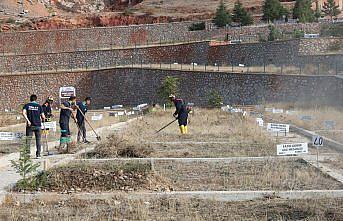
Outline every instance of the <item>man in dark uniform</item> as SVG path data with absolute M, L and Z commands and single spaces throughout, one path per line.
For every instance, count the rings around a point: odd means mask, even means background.
M 71 117 L 77 122 L 75 115 L 73 112 L 74 109 L 72 108 L 75 106 L 76 102 L 76 98 L 75 96 L 71 96 L 68 101 L 63 102 L 60 107 L 61 109 L 60 114 L 60 118 L 59 122 L 61 130 L 60 148 L 64 148 L 66 145 L 68 148 L 68 145 L 71 141 L 71 136 L 69 124 L 70 118 Z
M 178 99 L 174 96 L 176 95 L 170 95 L 169 98 L 174 104 L 176 109 L 173 115 L 174 117 L 178 119 L 178 121 L 180 129 L 181 134 L 187 134 L 188 132 L 187 124 L 188 122 L 188 112 L 187 108 L 182 99 Z
M 79 129 L 78 131 L 77 142 L 80 143 L 81 135 L 82 137 L 82 142 L 86 143 L 90 143 L 86 138 L 86 131 L 85 118 L 85 114 L 86 114 L 91 103 L 91 99 L 90 97 L 86 97 L 84 101 L 82 103 L 81 101 L 77 102 L 77 107 L 78 107 L 76 116 L 77 122 Z
M 37 100 L 37 96 L 33 94 L 33 95 L 30 96 L 30 102 L 24 105 L 22 114 L 26 120 L 26 144 L 27 152 L 30 153 L 30 145 L 33 134 L 34 133 L 35 134 L 36 142 L 36 158 L 40 158 L 41 157 L 40 152 L 41 154 L 41 126 L 42 122 L 45 118 L 41 105 L 38 104 Z

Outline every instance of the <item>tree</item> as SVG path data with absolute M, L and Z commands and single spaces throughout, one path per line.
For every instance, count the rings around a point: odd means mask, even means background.
M 36 177 L 34 176 L 38 169 L 40 165 L 41 164 L 35 163 L 34 164 L 30 157 L 30 148 L 29 144 L 24 144 L 20 149 L 20 154 L 19 161 L 17 162 L 13 160 L 11 161 L 12 165 L 20 175 L 22 179 L 18 181 L 16 185 L 16 188 L 21 189 L 23 190 L 32 188 L 36 183 Z
M 229 14 L 226 9 L 226 7 L 223 1 L 224 0 L 221 0 L 221 1 L 216 11 L 215 17 L 214 17 L 213 21 L 215 25 L 219 27 L 223 27 L 231 23 L 230 15 Z
M 331 21 L 333 21 L 333 17 L 335 17 L 341 13 L 340 9 L 339 11 L 339 6 L 337 5 L 336 4 L 334 0 L 328 0 L 326 3 L 325 1 L 323 7 L 322 11 L 325 15 L 330 17 Z
M 273 25 L 269 25 L 269 32 L 270 30 L 268 37 L 268 41 L 274 41 L 280 38 L 281 36 L 281 34 L 279 30 Z
M 168 98 L 170 94 L 174 94 L 175 95 L 178 93 L 179 89 L 179 83 L 178 78 L 170 76 L 167 76 L 163 81 L 161 85 L 158 89 L 158 94 L 161 99 L 167 103 L 171 103 L 170 102 Z
M 264 2 L 263 9 L 263 15 L 262 19 L 265 21 L 269 22 L 273 22 L 275 20 L 281 19 L 283 15 L 286 15 L 286 11 L 281 4 L 279 0 L 267 0 Z
M 236 0 L 233 11 L 232 20 L 239 23 L 243 26 L 249 25 L 253 24 L 253 19 L 251 15 L 245 9 L 240 1 L 238 0 L 237 2 Z
M 298 19 L 301 23 L 311 22 L 315 21 L 315 14 L 313 10 L 312 9 L 312 1 L 310 0 L 296 0 L 296 2 L 293 11 L 293 17 Z

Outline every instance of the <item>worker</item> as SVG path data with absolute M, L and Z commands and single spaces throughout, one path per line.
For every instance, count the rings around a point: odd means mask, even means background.
M 80 143 L 80 140 L 82 136 L 82 142 L 85 143 L 90 143 L 86 138 L 86 131 L 85 118 L 85 114 L 86 114 L 91 103 L 91 97 L 86 97 L 84 101 L 82 103 L 81 101 L 77 102 L 77 112 L 76 117 L 79 131 L 78 129 L 78 131 L 77 142 Z
M 174 103 L 176 109 L 173 115 L 174 117 L 178 119 L 178 121 L 180 129 L 181 134 L 187 134 L 188 132 L 187 124 L 188 122 L 188 112 L 187 108 L 182 99 L 177 99 L 175 95 L 171 94 L 169 97 L 170 101 Z
M 44 122 L 51 122 L 51 118 L 53 117 L 52 110 L 51 106 L 53 102 L 53 99 L 50 95 L 43 104 L 42 107 L 43 112 L 45 116 L 45 118 Z M 49 133 L 49 128 L 45 128 L 43 125 L 42 129 L 42 133 L 48 135 Z
M 30 153 L 30 146 L 33 134 L 34 133 L 35 134 L 36 144 L 36 157 L 37 159 L 41 158 L 41 128 L 42 122 L 45 118 L 41 105 L 38 104 L 37 100 L 37 96 L 33 93 L 30 97 L 30 102 L 24 105 L 22 113 L 26 121 L 26 150 L 29 155 Z
M 65 148 L 66 146 L 68 151 L 68 147 L 71 141 L 71 134 L 69 124 L 70 118 L 72 117 L 77 124 L 77 120 L 74 111 L 73 113 L 75 106 L 76 102 L 76 98 L 75 96 L 71 96 L 68 101 L 63 102 L 60 107 L 61 109 L 60 114 L 60 118 L 59 122 L 61 130 L 60 148 Z
M 49 96 L 43 104 L 42 107 L 44 114 L 46 118 L 45 117 L 45 122 L 50 122 L 52 117 L 53 117 L 52 110 L 51 106 L 54 100 L 53 97 Z

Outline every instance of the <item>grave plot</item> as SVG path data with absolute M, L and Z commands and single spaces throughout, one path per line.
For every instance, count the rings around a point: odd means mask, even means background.
M 334 190 L 343 188 L 343 184 L 320 172 L 300 158 L 294 158 L 286 159 L 278 158 L 270 159 L 266 158 L 250 159 L 208 160 L 204 159 L 198 160 L 181 160 L 159 159 L 157 158 L 149 161 L 141 162 L 135 159 L 126 161 L 114 160 L 84 160 L 76 161 L 64 166 L 50 169 L 37 175 L 35 181 L 28 187 L 23 186 L 20 180 L 14 188 L 13 191 L 43 191 L 63 193 L 105 191 L 156 191 L 160 192 L 171 191 L 234 191 L 239 190 L 246 191 L 257 190 L 255 191 L 270 190 L 276 191 L 285 190 Z
M 228 202 L 209 200 L 174 198 L 161 198 L 131 199 L 126 195 L 118 195 L 113 197 L 98 199 L 61 199 L 54 197 L 37 199 L 33 203 L 27 204 L 19 203 L 11 198 L 7 198 L 7 203 L 0 207 L 0 219 L 5 221 L 9 217 L 14 220 L 32 220 L 36 219 L 49 220 L 84 220 L 88 221 L 95 220 L 229 220 L 227 221 L 242 220 L 252 221 L 259 220 L 316 220 L 327 221 L 343 219 L 343 198 L 329 199 L 315 199 L 285 200 L 274 198 L 268 198 L 251 201 Z
M 188 128 L 189 134 L 181 137 L 177 122 L 159 133 L 155 134 L 157 130 L 173 120 L 172 116 L 172 111 L 153 113 L 129 125 L 128 129 L 121 133 L 109 137 L 107 141 L 97 146 L 94 152 L 89 153 L 87 157 L 94 158 L 131 157 L 220 157 L 243 156 L 267 156 L 276 154 L 275 150 L 276 146 L 275 139 L 264 132 L 262 128 L 258 127 L 253 119 L 248 118 L 244 119 L 238 114 L 229 114 L 219 110 L 196 109 L 190 117 L 190 122 Z
M 31 217 L 61 220 L 179 220 L 339 220 L 342 216 L 343 184 L 305 161 L 301 156 L 276 156 L 276 146 L 279 142 L 296 141 L 302 138 L 291 135 L 281 138 L 276 138 L 256 124 L 255 118 L 243 118 L 237 114 L 232 114 L 219 110 L 211 110 L 199 109 L 190 117 L 189 134 L 180 136 L 177 123 L 158 134 L 154 132 L 172 120 L 170 111 L 157 111 L 132 122 L 122 131 L 110 136 L 96 146 L 93 151 L 63 166 L 54 167 L 35 176 L 36 181 L 28 187 L 22 186 L 20 180 L 12 190 L 12 194 L 6 197 L 4 205 L 0 206 L 0 217 L 19 219 Z M 288 198 L 288 193 L 293 194 L 293 198 Z M 210 194 L 218 194 L 213 199 Z M 226 194 L 232 194 L 225 199 Z
M 20 181 L 14 186 L 13 191 L 21 192 L 25 191 L 52 192 L 62 193 L 85 192 L 118 191 L 138 191 L 142 190 L 151 191 L 164 191 L 169 189 L 168 184 L 159 177 L 154 174 L 149 163 L 129 162 L 119 164 L 115 162 L 73 162 L 64 166 L 58 167 L 39 173 L 35 178 L 35 182 L 28 186 L 22 185 L 22 181 Z
M 300 190 L 323 189 L 342 189 L 343 185 L 335 180 L 324 174 L 319 172 L 314 168 L 301 159 L 284 159 L 280 158 L 270 159 L 253 159 L 225 161 L 191 161 L 189 162 L 164 160 L 166 161 L 155 161 L 154 166 L 156 173 L 171 183 L 174 190 L 183 191 L 189 190 L 194 191 L 231 191 L 242 190 L 246 191 L 251 190 Z

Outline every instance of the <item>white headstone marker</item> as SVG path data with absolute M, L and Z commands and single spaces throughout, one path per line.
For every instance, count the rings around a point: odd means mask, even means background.
M 277 155 L 291 155 L 304 154 L 308 153 L 308 143 L 295 143 L 291 144 L 281 144 L 277 145 Z
M 256 121 L 259 126 L 262 127 L 264 126 L 264 122 L 262 118 L 256 118 Z
M 275 132 L 279 132 L 288 133 L 289 131 L 289 126 L 290 128 L 289 124 L 285 124 L 273 123 L 268 123 L 267 126 L 267 131 Z
M 17 132 L 0 132 L 0 140 L 5 141 L 9 141 L 20 140 L 24 135 L 23 133 Z
M 91 118 L 92 121 L 98 121 L 103 119 L 103 114 L 98 114 L 100 115 L 93 115 Z

